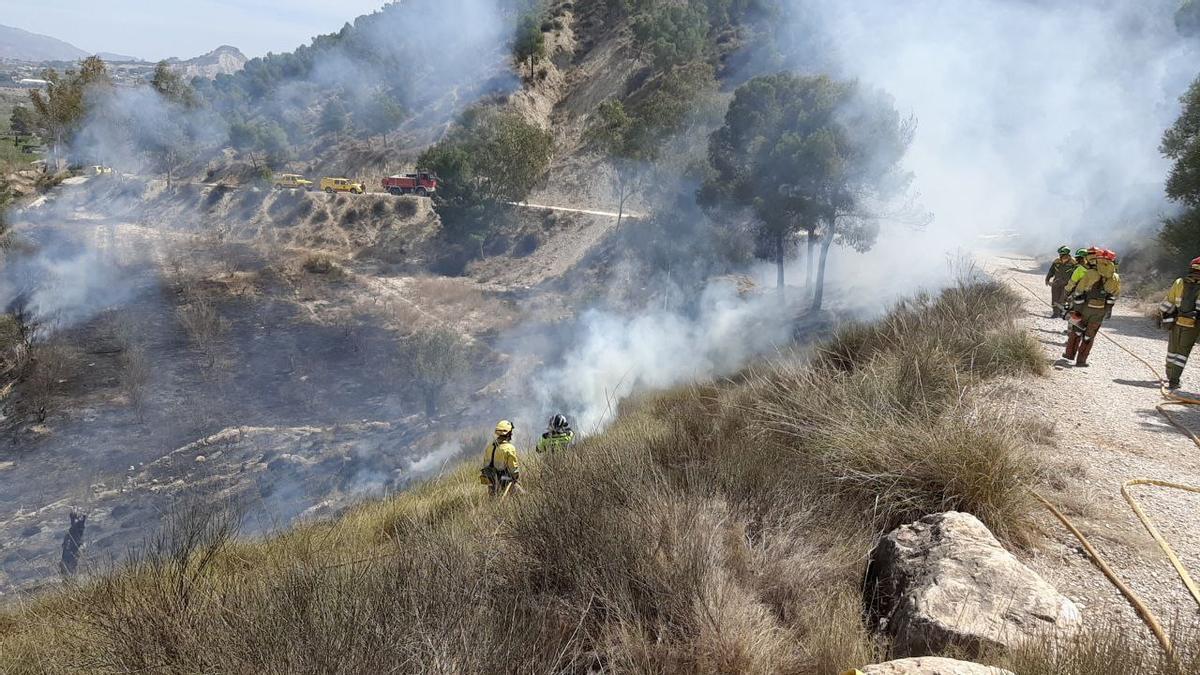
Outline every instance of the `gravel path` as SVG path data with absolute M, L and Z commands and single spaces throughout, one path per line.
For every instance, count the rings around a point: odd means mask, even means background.
M 1200 612 L 1172 567 L 1119 494 L 1122 482 L 1135 477 L 1147 477 L 1200 486 L 1200 449 L 1154 410 L 1162 399 L 1154 376 L 1145 366 L 1101 337 L 1090 355 L 1088 368 L 1074 368 L 1062 359 L 1065 321 L 1049 318 L 1049 290 L 1044 284 L 1044 266 L 1026 257 L 993 256 L 986 265 L 994 275 L 1011 283 L 1026 301 L 1024 323 L 1043 347 L 1052 367 L 1049 377 L 1022 384 L 1016 401 L 1054 427 L 1060 465 L 1052 480 L 1066 489 L 1055 497 L 1117 572 L 1166 623 L 1200 626 Z M 1112 620 L 1151 643 L 1152 637 L 1119 593 L 1091 563 L 1075 540 L 1057 522 L 1047 521 L 1048 544 L 1031 554 L 1031 564 L 1064 593 L 1083 605 L 1085 620 L 1094 626 Z M 1200 495 L 1153 487 L 1134 487 L 1132 491 L 1194 576 L 1200 576 Z M 1163 372 L 1167 335 L 1131 306 L 1119 304 L 1102 330 Z M 1176 418 L 1190 429 L 1200 432 L 1200 409 L 1177 409 Z M 1183 377 L 1184 391 L 1200 392 L 1200 366 L 1194 366 Z M 1016 281 L 1046 297 L 1036 299 Z

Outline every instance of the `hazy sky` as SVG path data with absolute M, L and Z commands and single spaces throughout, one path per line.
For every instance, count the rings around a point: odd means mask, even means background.
M 100 3 L 77 0 L 43 0 L 39 2 L 0 0 L 0 23 L 64 40 L 86 51 L 125 54 L 153 61 L 173 56 L 188 58 L 207 52 L 223 44 L 236 46 L 251 57 L 291 50 L 318 34 L 337 31 L 347 21 L 381 7 L 385 0 L 160 0 L 154 3 L 143 0 L 110 0 Z

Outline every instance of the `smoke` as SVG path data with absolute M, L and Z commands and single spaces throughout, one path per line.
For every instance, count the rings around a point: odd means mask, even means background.
M 520 83 L 509 67 L 509 46 L 512 41 L 517 1 L 511 0 L 409 0 L 389 4 L 379 11 L 359 17 L 336 33 L 320 36 L 290 54 L 269 56 L 249 61 L 244 72 L 206 88 L 227 112 L 252 118 L 264 117 L 281 123 L 297 143 L 310 139 L 300 137 L 318 121 L 325 106 L 335 103 L 348 112 L 359 138 L 365 139 L 394 124 L 389 118 L 374 121 L 381 98 L 401 106 L 408 118 L 403 129 L 424 135 L 449 123 L 467 105 L 489 94 L 506 94 L 516 90 Z M 253 105 L 243 105 L 247 97 Z
M 693 307 L 655 308 L 628 314 L 606 309 L 590 309 L 580 317 L 574 331 L 568 335 L 567 348 L 558 363 L 540 371 L 531 384 L 536 413 L 524 417 L 541 420 L 559 412 L 566 414 L 576 428 L 587 433 L 597 431 L 614 419 L 620 401 L 638 391 L 662 389 L 688 382 L 704 382 L 733 372 L 754 356 L 765 354 L 791 341 L 792 313 L 776 293 L 741 294 L 732 279 L 716 279 L 707 285 Z
M 1178 98 L 1197 74 L 1198 47 L 1178 34 L 1173 22 L 1174 2 L 987 0 L 842 3 L 837 0 L 791 0 L 774 31 L 783 61 L 749 55 L 730 61 L 746 64 L 733 82 L 781 68 L 857 80 L 864 90 L 890 94 L 901 115 L 915 117 L 918 126 L 902 167 L 913 175 L 910 196 L 932 219 L 889 217 L 896 205 L 883 205 L 876 245 L 863 253 L 839 246 L 829 257 L 830 304 L 848 309 L 847 317 L 871 319 L 914 290 L 940 288 L 964 271 L 977 251 L 998 248 L 1043 255 L 1063 244 L 1124 246 L 1154 231 L 1170 208 L 1161 189 L 1168 166 L 1157 150 L 1161 135 L 1179 113 Z M 789 337 L 791 316 L 763 300 L 739 300 L 724 286 L 709 286 L 695 311 L 591 312 L 583 316 L 573 344 L 560 361 L 537 378 L 533 392 L 544 415 L 559 410 L 572 412 L 584 431 L 611 419 L 618 401 L 636 390 L 711 378 L 729 372 Z M 788 279 L 803 279 L 807 260 L 792 262 Z M 770 270 L 758 266 L 747 271 L 768 285 Z
M 1168 207 L 1161 193 L 1167 165 L 1157 150 L 1161 135 L 1179 113 L 1178 99 L 1197 72 L 1198 46 L 1178 35 L 1173 22 L 1174 0 L 1128 3 L 1103 0 L 1058 2 L 987 0 L 844 3 L 827 0 L 797 0 L 790 5 L 792 35 L 807 34 L 815 51 L 793 50 L 791 63 L 802 69 L 829 71 L 890 92 L 902 112 L 915 114 L 919 126 L 905 163 L 915 176 L 913 187 L 935 219 L 922 233 L 901 227 L 888 227 L 877 251 L 905 261 L 907 267 L 940 266 L 945 255 L 956 248 L 975 250 L 995 237 L 1031 252 L 1046 253 L 1061 244 L 1126 243 L 1153 230 Z

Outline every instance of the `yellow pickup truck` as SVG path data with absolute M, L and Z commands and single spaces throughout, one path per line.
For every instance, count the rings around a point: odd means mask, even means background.
M 296 174 L 283 174 L 276 177 L 273 186 L 276 190 L 287 189 L 302 189 L 307 191 L 313 189 L 313 182 L 304 178 L 303 176 Z
M 344 192 L 349 192 L 355 194 L 364 194 L 364 188 L 362 184 L 345 178 L 336 178 L 324 177 L 321 181 L 320 186 L 321 190 L 327 193 Z

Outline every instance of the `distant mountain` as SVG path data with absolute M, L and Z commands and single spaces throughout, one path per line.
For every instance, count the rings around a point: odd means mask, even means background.
M 212 79 L 219 75 L 231 75 L 243 69 L 248 59 L 240 50 L 232 46 L 224 45 L 204 55 L 188 60 L 182 60 L 175 58 L 166 60 L 173 68 L 187 79 L 198 77 Z
M 65 61 L 81 59 L 87 57 L 88 53 L 66 42 L 47 36 L 33 33 L 17 28 L 0 25 L 0 58 L 5 59 L 36 62 L 47 61 Z
M 106 52 L 101 52 L 96 55 L 106 62 L 114 63 L 143 62 L 140 58 L 131 56 Z
M 94 55 L 64 41 L 52 37 L 29 32 L 22 29 L 0 25 L 0 59 L 34 62 L 57 61 L 76 61 Z M 138 58 L 120 54 L 101 52 L 98 56 L 108 62 L 140 62 Z

